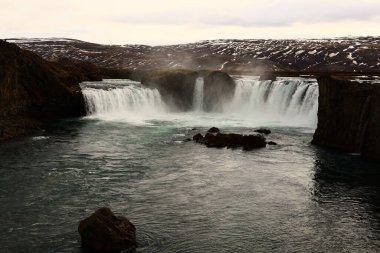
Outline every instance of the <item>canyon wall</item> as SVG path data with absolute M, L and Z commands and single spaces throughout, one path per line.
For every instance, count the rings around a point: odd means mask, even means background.
M 0 40 L 0 140 L 8 139 L 19 135 L 26 134 L 39 128 L 41 120 L 65 117 L 75 117 L 85 115 L 85 110 L 84 99 L 79 84 L 82 80 L 101 80 L 101 76 L 96 67 L 92 64 L 66 61 L 54 62 L 49 62 L 44 60 L 33 52 L 21 49 L 17 46 Z
M 368 83 L 360 83 L 340 78 L 328 77 L 318 77 L 319 89 L 319 97 L 318 126 L 314 135 L 312 143 L 320 146 L 333 148 L 353 153 L 359 153 L 367 158 L 380 159 L 380 85 Z

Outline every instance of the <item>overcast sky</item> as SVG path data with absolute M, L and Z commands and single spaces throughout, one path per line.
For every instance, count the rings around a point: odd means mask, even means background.
M 0 0 L 0 38 L 21 37 L 64 37 L 80 39 L 93 42 L 112 44 L 148 44 L 153 45 L 192 42 L 208 39 L 231 38 L 249 39 L 270 38 L 311 38 L 366 35 L 380 36 L 380 0 L 231 0 L 227 1 L 215 0 L 62 0 Z

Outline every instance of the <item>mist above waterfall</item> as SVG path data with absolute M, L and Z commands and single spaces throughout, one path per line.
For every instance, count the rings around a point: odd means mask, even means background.
M 102 120 L 125 121 L 132 124 L 149 124 L 153 121 L 170 121 L 174 124 L 193 126 L 201 126 L 218 125 L 250 127 L 255 126 L 290 126 L 315 128 L 317 123 L 318 93 L 318 86 L 316 80 L 296 78 L 284 78 L 274 81 L 261 81 L 254 77 L 235 77 L 236 87 L 231 100 L 222 102 L 215 112 L 205 112 L 203 108 L 204 98 L 204 78 L 197 78 L 194 86 L 192 111 L 184 112 L 178 112 L 178 108 L 173 108 L 169 106 L 157 90 L 142 87 L 140 83 L 127 80 L 106 80 L 102 82 L 87 82 L 82 84 L 89 118 L 96 118 Z

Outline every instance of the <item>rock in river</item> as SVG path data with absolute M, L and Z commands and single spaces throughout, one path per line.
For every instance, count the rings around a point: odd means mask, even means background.
M 259 128 L 261 129 L 257 129 L 253 131 L 255 132 L 267 135 L 271 133 L 271 130 L 263 128 Z
M 106 207 L 103 207 L 99 209 L 89 217 L 81 221 L 78 228 L 81 238 L 83 247 L 90 250 L 105 252 L 116 252 L 131 249 L 136 246 L 136 231 L 135 227 L 127 218 L 120 216 L 115 216 L 110 209 Z
M 256 148 L 266 147 L 266 138 L 261 135 L 246 135 L 231 133 L 226 134 L 222 133 L 213 134 L 211 133 L 207 133 L 204 138 L 201 134 L 194 135 L 193 139 L 198 143 L 203 144 L 209 147 L 216 147 L 221 148 L 225 147 L 230 148 L 239 147 L 243 147 L 244 150 L 248 150 Z
M 216 133 L 220 132 L 220 129 L 216 127 L 212 127 L 206 132 L 211 133 Z

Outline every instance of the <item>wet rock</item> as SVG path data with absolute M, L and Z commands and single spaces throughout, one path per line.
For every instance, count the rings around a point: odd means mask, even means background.
M 193 139 L 189 138 L 187 138 L 182 141 L 184 142 L 189 142 Z
M 266 146 L 266 142 L 265 138 L 261 135 L 244 135 L 232 133 L 223 134 L 225 133 L 219 133 L 215 134 L 207 133 L 205 137 L 199 141 L 196 142 L 201 143 L 209 147 L 214 147 L 221 148 L 226 147 L 228 148 L 243 147 L 243 149 L 247 150 L 264 147 Z
M 136 244 L 136 231 L 135 227 L 127 218 L 120 216 L 116 217 L 108 207 L 104 207 L 99 209 L 89 217 L 81 221 L 78 228 L 81 237 L 81 241 L 84 248 L 87 249 L 99 252 L 118 252 L 124 250 L 132 249 Z
M 220 132 L 220 129 L 216 127 L 213 127 L 211 128 L 206 132 L 211 133 L 216 133 Z
M 279 145 L 277 143 L 272 141 L 268 141 L 267 144 L 270 145 Z
M 267 135 L 271 133 L 271 130 L 263 128 L 259 128 L 261 129 L 257 129 L 253 131 L 255 132 Z
M 199 133 L 195 135 L 194 134 L 193 139 L 194 141 L 199 142 L 199 141 L 204 139 L 203 135 Z

